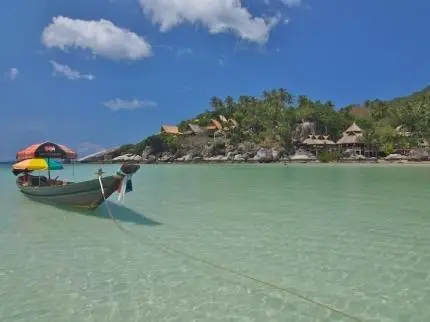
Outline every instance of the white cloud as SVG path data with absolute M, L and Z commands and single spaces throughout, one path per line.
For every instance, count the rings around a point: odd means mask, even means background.
M 129 101 L 116 98 L 116 99 L 108 101 L 103 103 L 103 105 L 114 111 L 123 110 L 133 110 L 148 107 L 154 107 L 157 105 L 155 102 L 147 100 L 140 100 L 134 99 Z
M 53 67 L 53 74 L 54 76 L 58 73 L 63 75 L 70 80 L 76 80 L 81 79 L 94 80 L 95 76 L 91 74 L 82 74 L 78 71 L 73 69 L 66 65 L 63 65 L 51 60 L 50 62 Z
M 301 2 L 301 0 L 281 0 L 283 3 L 289 7 L 293 7 L 300 6 Z
M 19 73 L 19 69 L 17 68 L 10 68 L 7 74 L 10 81 L 11 81 L 15 80 Z
M 45 28 L 42 35 L 42 43 L 49 48 L 54 47 L 64 50 L 68 47 L 72 47 L 91 50 L 94 55 L 99 55 L 111 59 L 118 60 L 122 59 L 129 60 L 138 60 L 150 56 L 152 53 L 151 45 L 135 33 L 125 29 L 116 26 L 110 21 L 102 19 L 98 21 L 93 20 L 89 21 L 68 18 L 68 17 L 59 16 L 53 18 L 52 23 Z
M 247 9 L 241 6 L 241 0 L 140 0 L 140 4 L 145 15 L 151 18 L 154 24 L 159 24 L 161 32 L 165 32 L 173 28 L 186 22 L 194 24 L 199 23 L 208 28 L 210 33 L 215 34 L 229 32 L 233 32 L 239 37 L 246 40 L 259 43 L 264 43 L 268 41 L 270 30 L 279 22 L 280 16 L 267 18 L 253 17 Z

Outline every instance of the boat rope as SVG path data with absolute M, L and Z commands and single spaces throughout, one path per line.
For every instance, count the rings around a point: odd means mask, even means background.
M 296 297 L 309 303 L 320 307 L 327 310 L 331 311 L 355 321 L 361 322 L 365 321 L 360 318 L 340 310 L 332 306 L 323 303 L 301 294 L 291 289 L 266 281 L 254 276 L 226 267 L 192 255 L 161 243 L 149 241 L 148 244 L 165 252 L 169 251 L 193 261 L 201 263 L 216 269 L 222 271 L 247 279 L 260 284 L 269 288 L 277 290 L 288 294 L 292 296 Z M 143 242 L 139 239 L 135 237 L 137 236 L 131 231 L 127 231 L 133 235 L 139 243 Z
M 165 252 L 169 251 L 195 262 L 201 263 L 216 269 L 222 271 L 250 280 L 269 288 L 283 292 L 307 302 L 338 314 L 348 318 L 354 321 L 361 322 L 365 321 L 360 318 L 347 313 L 327 304 L 320 302 L 291 289 L 263 280 L 259 278 L 212 262 L 192 255 L 162 243 L 152 241 L 150 237 L 147 237 L 146 244 Z M 108 207 L 111 218 L 115 221 L 116 225 L 122 230 L 128 232 L 130 237 L 132 236 L 139 244 L 145 243 L 135 235 L 133 231 L 125 229 L 118 224 L 117 224 Z
M 323 303 L 301 294 L 291 289 L 265 281 L 256 277 L 212 262 L 192 255 L 174 248 L 165 244 L 157 242 L 149 241 L 152 238 L 148 237 L 146 243 L 165 252 L 169 251 L 195 262 L 198 262 L 222 271 L 253 281 L 269 288 L 283 292 L 312 304 L 346 317 L 352 320 L 362 322 L 363 320 L 357 317 L 329 305 Z M 137 242 L 142 244 L 144 242 L 136 236 L 132 231 L 124 228 L 117 222 L 110 209 L 106 198 L 100 174 L 99 173 L 98 177 L 103 198 L 109 215 L 117 227 L 122 230 L 129 233 Z
M 104 204 L 105 204 L 109 215 L 115 224 L 118 228 L 124 231 L 131 232 L 120 225 L 116 220 L 112 213 L 107 201 L 107 198 L 106 198 L 104 189 L 101 177 L 101 174 L 98 174 L 98 178 L 102 194 L 104 200 Z
M 125 203 L 125 197 L 127 185 L 128 181 L 131 180 L 132 174 L 125 174 L 121 184 L 120 189 L 118 196 L 117 202 L 122 204 L 123 206 Z

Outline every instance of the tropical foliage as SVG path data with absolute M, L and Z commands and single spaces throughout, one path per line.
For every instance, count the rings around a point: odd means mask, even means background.
M 261 97 L 247 96 L 241 96 L 236 99 L 230 96 L 223 99 L 216 97 L 210 98 L 210 108 L 201 114 L 190 120 L 184 120 L 178 125 L 180 130 L 184 131 L 188 123 L 198 124 L 202 126 L 208 125 L 211 120 L 221 115 L 236 120 L 239 126 L 225 133 L 230 145 L 236 145 L 243 142 L 251 142 L 262 147 L 281 147 L 288 150 L 294 145 L 297 138 L 297 124 L 301 122 L 312 122 L 315 126 L 315 133 L 329 135 L 331 139 L 335 141 L 341 137 L 343 131 L 354 121 L 365 131 L 362 141 L 370 145 L 379 145 L 382 151 L 389 153 L 398 148 L 407 148 L 415 146 L 419 140 L 430 138 L 430 87 L 406 97 L 398 98 L 390 101 L 374 100 L 365 102 L 361 105 L 352 105 L 339 109 L 330 101 L 315 101 L 303 95 L 296 97 L 284 89 L 280 89 L 262 92 Z M 147 146 L 151 146 L 153 151 L 159 152 L 166 151 L 177 151 L 181 139 L 171 136 L 155 135 L 149 137 L 135 145 L 126 145 L 121 147 L 121 151 L 140 154 Z M 336 158 L 337 156 L 323 155 L 325 159 Z M 410 135 L 401 135 L 399 128 Z

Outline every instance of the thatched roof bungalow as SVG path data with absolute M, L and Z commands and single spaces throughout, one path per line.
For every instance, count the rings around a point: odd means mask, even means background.
M 219 117 L 218 117 L 221 123 L 220 125 L 225 125 L 224 128 L 228 127 L 229 128 L 233 129 L 237 127 L 238 125 L 237 121 L 231 118 L 227 119 L 224 115 L 219 115 Z M 219 129 L 221 129 L 218 126 L 216 127 Z
M 188 129 L 187 134 L 192 134 L 197 135 L 202 134 L 206 131 L 203 128 L 196 124 L 191 124 L 191 123 L 186 125 Z
M 223 130 L 230 130 L 234 129 L 238 127 L 238 125 L 237 121 L 232 118 L 227 119 L 224 115 L 219 115 L 218 118 L 219 119 L 221 123 L 219 124 L 221 125 Z M 216 126 L 219 131 L 220 129 L 218 125 L 214 125 Z
M 223 128 L 222 124 L 217 120 L 216 119 L 212 119 L 211 121 L 212 125 L 216 127 L 218 130 L 222 130 Z
M 341 145 L 354 145 L 361 144 L 361 139 L 363 136 L 363 130 L 354 122 L 348 129 L 343 132 L 343 136 L 338 140 L 336 144 Z
M 302 144 L 309 146 L 318 146 L 329 145 L 333 145 L 335 144 L 331 139 L 330 141 L 329 136 L 325 135 L 309 135 L 306 139 L 302 141 Z
M 217 130 L 217 127 L 213 125 L 209 125 L 204 128 L 208 131 L 212 131 L 213 132 Z
M 174 135 L 180 135 L 182 134 L 177 126 L 166 125 L 162 125 L 161 128 L 160 132 L 163 134 Z
M 318 156 L 319 151 L 327 149 L 332 150 L 332 148 L 335 144 L 331 139 L 330 141 L 329 136 L 325 135 L 308 135 L 308 137 L 301 142 L 302 147 L 306 150 Z
M 222 130 L 223 128 L 223 127 L 219 121 L 215 119 L 212 119 L 211 122 L 211 124 L 205 127 L 205 130 L 211 134 L 212 134 L 216 131 Z
M 228 121 L 224 115 L 219 115 L 219 117 L 218 117 L 221 122 L 224 123 L 228 123 Z
M 338 140 L 336 144 L 341 147 L 342 150 L 347 151 L 353 157 L 361 156 L 368 157 L 375 157 L 378 153 L 378 149 L 377 145 L 365 143 L 363 140 L 363 136 L 364 132 L 355 122 L 343 132 L 343 136 Z

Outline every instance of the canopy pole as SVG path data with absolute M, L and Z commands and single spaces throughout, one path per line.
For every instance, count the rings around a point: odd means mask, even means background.
M 49 163 L 50 159 L 48 156 L 47 160 L 48 162 L 48 179 L 50 180 L 51 179 L 50 174 L 50 168 Z

